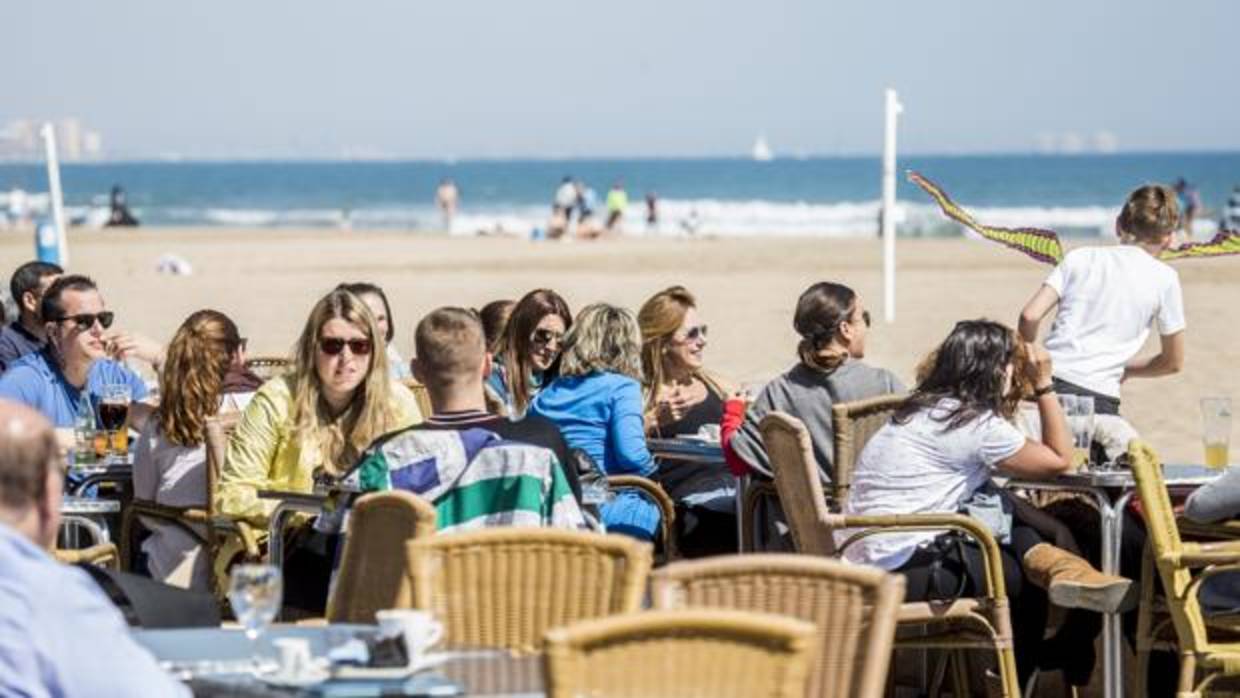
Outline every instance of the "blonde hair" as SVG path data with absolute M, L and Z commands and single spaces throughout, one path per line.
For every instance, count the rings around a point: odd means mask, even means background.
M 603 303 L 598 303 L 587 306 L 579 313 L 565 338 L 560 367 L 560 376 L 583 376 L 595 372 L 605 371 L 623 374 L 642 382 L 640 331 L 632 314 L 625 309 Z
M 1139 187 L 1130 194 L 1123 207 L 1117 221 L 1122 236 L 1129 236 L 1142 243 L 1155 243 L 1160 241 L 1179 227 L 1180 219 L 1178 200 L 1175 192 L 1166 186 L 1149 184 Z
M 646 412 L 655 410 L 665 375 L 663 361 L 666 350 L 672 339 L 683 323 L 688 310 L 696 307 L 696 299 L 684 286 L 676 285 L 660 291 L 645 302 L 639 311 L 637 317 L 642 339 L 641 352 L 642 369 L 646 378 Z M 695 371 L 694 376 L 700 378 L 699 372 Z
M 337 289 L 322 298 L 312 309 L 294 351 L 293 369 L 289 375 L 293 397 L 291 416 L 294 439 L 316 443 L 329 472 L 337 473 L 350 466 L 376 437 L 399 426 L 399 418 L 394 406 L 384 337 L 379 334 L 375 318 L 363 300 L 349 291 Z M 320 331 L 331 319 L 343 319 L 366 334 L 372 343 L 365 380 L 355 390 L 349 405 L 341 414 L 334 417 L 329 413 L 316 367 Z
M 207 309 L 192 313 L 178 329 L 168 347 L 159 377 L 160 389 L 159 425 L 163 435 L 169 442 L 186 447 L 198 446 L 205 441 L 205 420 L 218 412 L 224 379 L 242 341 L 235 323 L 222 313 Z

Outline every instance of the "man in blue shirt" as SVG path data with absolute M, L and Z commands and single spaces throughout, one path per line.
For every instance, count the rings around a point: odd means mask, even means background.
M 149 393 L 142 379 L 119 361 L 131 356 L 149 363 L 157 370 L 163 355 L 162 347 L 148 340 L 111 329 L 114 315 L 105 309 L 103 300 L 94 282 L 85 276 L 69 275 L 58 278 L 47 290 L 40 306 L 48 344 L 41 350 L 22 357 L 12 364 L 0 379 L 0 396 L 30 406 L 44 415 L 59 429 L 71 429 L 83 399 L 97 404 L 105 384 L 129 385 L 133 401 L 130 411 L 130 425 L 140 429 L 151 409 L 151 405 L 141 402 Z
M 152 656 L 132 639 L 121 614 L 85 572 L 56 562 L 48 553 L 59 528 L 62 482 L 56 441 L 48 421 L 28 407 L 0 399 L 0 695 L 31 697 L 189 696 L 189 690 L 162 671 Z
M 18 310 L 18 317 L 0 329 L 0 374 L 4 373 L 9 364 L 24 355 L 40 350 L 45 343 L 44 326 L 40 312 L 41 300 L 47 289 L 64 272 L 60 266 L 44 262 L 33 261 L 20 265 L 10 279 L 10 292 Z

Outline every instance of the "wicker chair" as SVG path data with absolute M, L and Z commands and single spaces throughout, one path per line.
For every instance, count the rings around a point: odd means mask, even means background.
M 974 539 L 982 550 L 987 586 L 985 596 L 957 600 L 947 604 L 920 602 L 905 603 L 900 607 L 899 624 L 903 627 L 915 625 L 925 632 L 896 639 L 896 649 L 945 649 L 953 652 L 957 689 L 965 690 L 961 684 L 967 677 L 960 649 L 987 649 L 995 651 L 1004 697 L 1017 698 L 1020 692 L 1016 669 L 1008 601 L 998 545 L 985 527 L 969 517 L 958 514 L 933 514 L 866 516 L 846 516 L 829 511 L 807 430 L 800 421 L 782 412 L 773 412 L 764 417 L 760 425 L 765 445 L 775 470 L 777 488 L 798 552 L 832 557 L 838 553 L 833 537 L 835 531 L 846 528 L 861 529 L 845 542 L 845 547 L 861 537 L 894 531 L 956 530 Z
M 254 356 L 246 358 L 244 367 L 265 380 L 284 374 L 291 366 L 291 361 L 288 357 L 276 356 Z
M 539 651 L 547 629 L 591 618 L 639 610 L 651 564 L 650 546 L 627 537 L 543 528 L 498 527 L 413 540 L 408 545 L 414 607 L 431 611 L 444 622 L 446 643 L 455 645 L 497 647 L 524 652 Z
M 118 549 L 114 543 L 100 543 L 87 548 L 77 549 L 56 549 L 52 551 L 55 559 L 62 563 L 69 564 L 89 564 L 113 570 L 119 570 L 119 562 Z
M 413 395 L 423 416 L 428 417 L 434 413 L 427 387 L 416 379 L 408 378 L 400 381 Z
M 225 460 L 229 438 L 240 419 L 240 414 L 230 413 L 207 418 L 205 426 L 207 477 L 207 553 L 211 568 L 209 576 L 212 592 L 223 601 L 228 585 L 229 565 L 239 552 L 246 561 L 261 561 L 264 555 L 261 545 L 266 531 L 257 530 L 248 520 L 227 516 L 217 510 L 215 493 L 220 472 Z
M 898 406 L 903 403 L 907 396 L 902 394 L 891 394 L 845 403 L 833 404 L 832 411 L 834 472 L 832 486 L 832 497 L 839 508 L 846 501 L 852 482 L 857 458 L 861 450 L 877 430 L 888 422 Z
M 412 604 L 412 591 L 409 584 L 406 542 L 433 535 L 436 529 L 436 512 L 433 506 L 416 495 L 402 491 L 388 491 L 368 494 L 359 498 L 349 511 L 349 527 L 338 571 L 327 606 L 326 617 L 330 623 L 374 623 L 376 611 L 391 608 L 409 608 Z
M 669 561 L 679 558 L 679 551 L 674 532 L 675 514 L 675 506 L 673 500 L 659 484 L 647 478 L 634 475 L 614 475 L 607 477 L 608 486 L 614 490 L 632 489 L 638 491 L 646 496 L 658 506 L 661 515 L 660 532 L 663 544 L 663 561 Z
M 753 554 L 674 563 L 652 573 L 652 595 L 655 608 L 711 607 L 784 614 L 814 623 L 817 628 L 817 663 L 812 669 L 806 697 L 878 698 L 884 694 L 898 610 L 904 598 L 904 578 L 875 569 L 807 555 Z
M 651 611 L 586 621 L 546 633 L 548 694 L 551 698 L 679 696 L 802 698 L 815 648 L 815 629 L 812 624 L 784 616 L 727 610 L 681 610 L 677 611 Z
M 1204 580 L 1221 573 L 1240 574 L 1240 541 L 1205 543 L 1183 542 L 1178 528 L 1158 457 L 1147 444 L 1135 441 L 1129 445 L 1130 462 L 1146 517 L 1148 532 L 1148 551 L 1157 569 L 1165 597 L 1165 602 L 1178 643 L 1181 662 L 1177 696 L 1186 697 L 1202 695 L 1218 678 L 1240 675 L 1240 638 L 1234 618 L 1206 619 L 1197 596 Z M 1149 599 L 1144 599 L 1138 630 L 1138 683 L 1145 682 L 1149 650 L 1159 634 L 1150 626 Z M 1152 580 L 1145 576 L 1143 589 L 1149 588 Z

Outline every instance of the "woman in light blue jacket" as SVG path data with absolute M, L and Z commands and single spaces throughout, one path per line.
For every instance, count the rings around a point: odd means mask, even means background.
M 648 477 L 657 469 L 646 444 L 643 419 L 641 348 L 640 332 L 634 317 L 625 309 L 601 303 L 588 306 L 579 313 L 566 337 L 560 365 L 560 375 L 534 398 L 528 411 L 556 422 L 570 448 L 582 449 L 607 475 L 632 474 Z M 660 515 L 656 505 L 636 492 L 623 491 L 601 507 L 602 518 L 609 531 L 651 541 L 659 527 Z

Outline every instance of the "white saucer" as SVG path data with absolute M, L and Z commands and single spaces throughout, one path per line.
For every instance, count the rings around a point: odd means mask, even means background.
M 403 678 L 444 663 L 453 657 L 453 654 L 445 652 L 428 653 L 421 657 L 419 661 L 408 667 L 396 667 L 376 668 L 352 666 L 340 666 L 334 669 L 333 677 L 343 679 L 396 679 Z
M 259 674 L 257 678 L 264 683 L 277 687 L 304 688 L 319 684 L 332 677 L 327 670 L 314 666 L 296 674 L 287 673 L 282 669 L 269 673 Z

